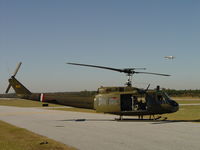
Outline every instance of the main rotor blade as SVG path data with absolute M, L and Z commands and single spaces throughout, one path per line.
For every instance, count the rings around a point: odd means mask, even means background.
M 136 72 L 133 70 L 138 69 L 147 69 L 145 68 L 130 68 L 120 69 L 108 67 L 101 66 L 91 65 L 86 64 L 72 63 L 68 63 L 66 64 L 75 65 L 81 66 L 92 67 L 104 69 L 115 71 L 120 72 L 126 73 L 130 75 L 133 74 L 138 73 L 149 74 L 158 75 L 165 76 L 169 76 L 171 75 L 163 74 L 156 73 L 146 72 Z
M 9 84 L 7 88 L 5 93 L 8 93 L 11 87 L 11 84 Z
M 171 75 L 165 74 L 156 73 L 146 72 L 133 72 L 135 73 L 148 74 L 156 75 L 165 76 L 169 76 Z
M 122 69 L 113 68 L 101 66 L 91 65 L 84 64 L 72 63 L 68 63 L 66 64 L 75 65 L 84 66 L 88 67 L 92 67 L 104 69 L 115 71 L 120 72 L 124 72 L 124 70 Z
M 22 63 L 23 62 L 19 62 L 19 64 L 18 64 L 16 69 L 13 75 L 15 77 Z

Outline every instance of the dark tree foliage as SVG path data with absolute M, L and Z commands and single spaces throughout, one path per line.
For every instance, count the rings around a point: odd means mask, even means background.
M 164 91 L 170 96 L 174 96 L 174 97 L 178 96 L 183 97 L 200 97 L 200 90 L 196 89 L 197 90 L 190 90 L 192 89 L 186 90 L 182 90 L 168 89 L 163 89 L 163 91 Z

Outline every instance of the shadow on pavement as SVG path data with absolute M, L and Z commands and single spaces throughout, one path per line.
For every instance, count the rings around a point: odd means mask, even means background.
M 104 122 L 109 121 L 124 122 L 149 122 L 153 124 L 162 124 L 169 123 L 184 122 L 198 122 L 196 123 L 200 122 L 200 119 L 194 120 L 156 120 L 142 119 L 144 120 L 138 119 L 129 119 L 131 118 L 126 119 L 124 118 L 123 120 L 115 119 L 87 119 L 81 118 L 79 119 L 74 119 L 58 120 L 59 121 L 77 122 L 88 122 L 97 121 L 101 121 L 99 122 L 106 121 Z
M 67 119 L 65 120 L 60 120 L 58 121 L 62 121 L 75 122 L 80 122 L 93 121 L 116 121 L 113 119 Z

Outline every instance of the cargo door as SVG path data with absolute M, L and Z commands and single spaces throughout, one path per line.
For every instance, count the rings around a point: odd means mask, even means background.
M 120 97 L 121 111 L 132 111 L 132 95 L 130 94 L 122 94 Z

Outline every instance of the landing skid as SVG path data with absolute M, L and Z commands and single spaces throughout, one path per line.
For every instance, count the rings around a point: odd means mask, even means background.
M 163 119 L 163 121 L 167 120 L 167 117 L 163 117 L 162 121 Z
M 138 118 L 138 120 L 162 120 L 163 121 L 167 120 L 167 117 L 158 116 L 156 118 L 155 115 L 150 115 L 149 119 L 144 119 L 143 116 L 144 115 L 139 115 Z M 115 118 L 116 121 L 120 121 L 124 120 L 122 115 L 120 115 L 119 118 Z M 152 117 L 153 117 L 153 118 L 152 119 Z
M 115 118 L 115 120 L 119 121 L 117 120 L 123 120 L 123 116 L 121 115 L 120 114 L 119 118 Z
M 156 120 L 157 120 L 161 118 L 163 116 L 159 116 L 156 118 L 153 119 Z
M 156 118 L 154 115 L 150 115 L 149 120 L 157 120 L 162 119 L 163 121 L 168 119 L 166 118 L 168 117 L 157 116 Z M 153 119 L 151 119 L 151 116 L 153 116 Z

